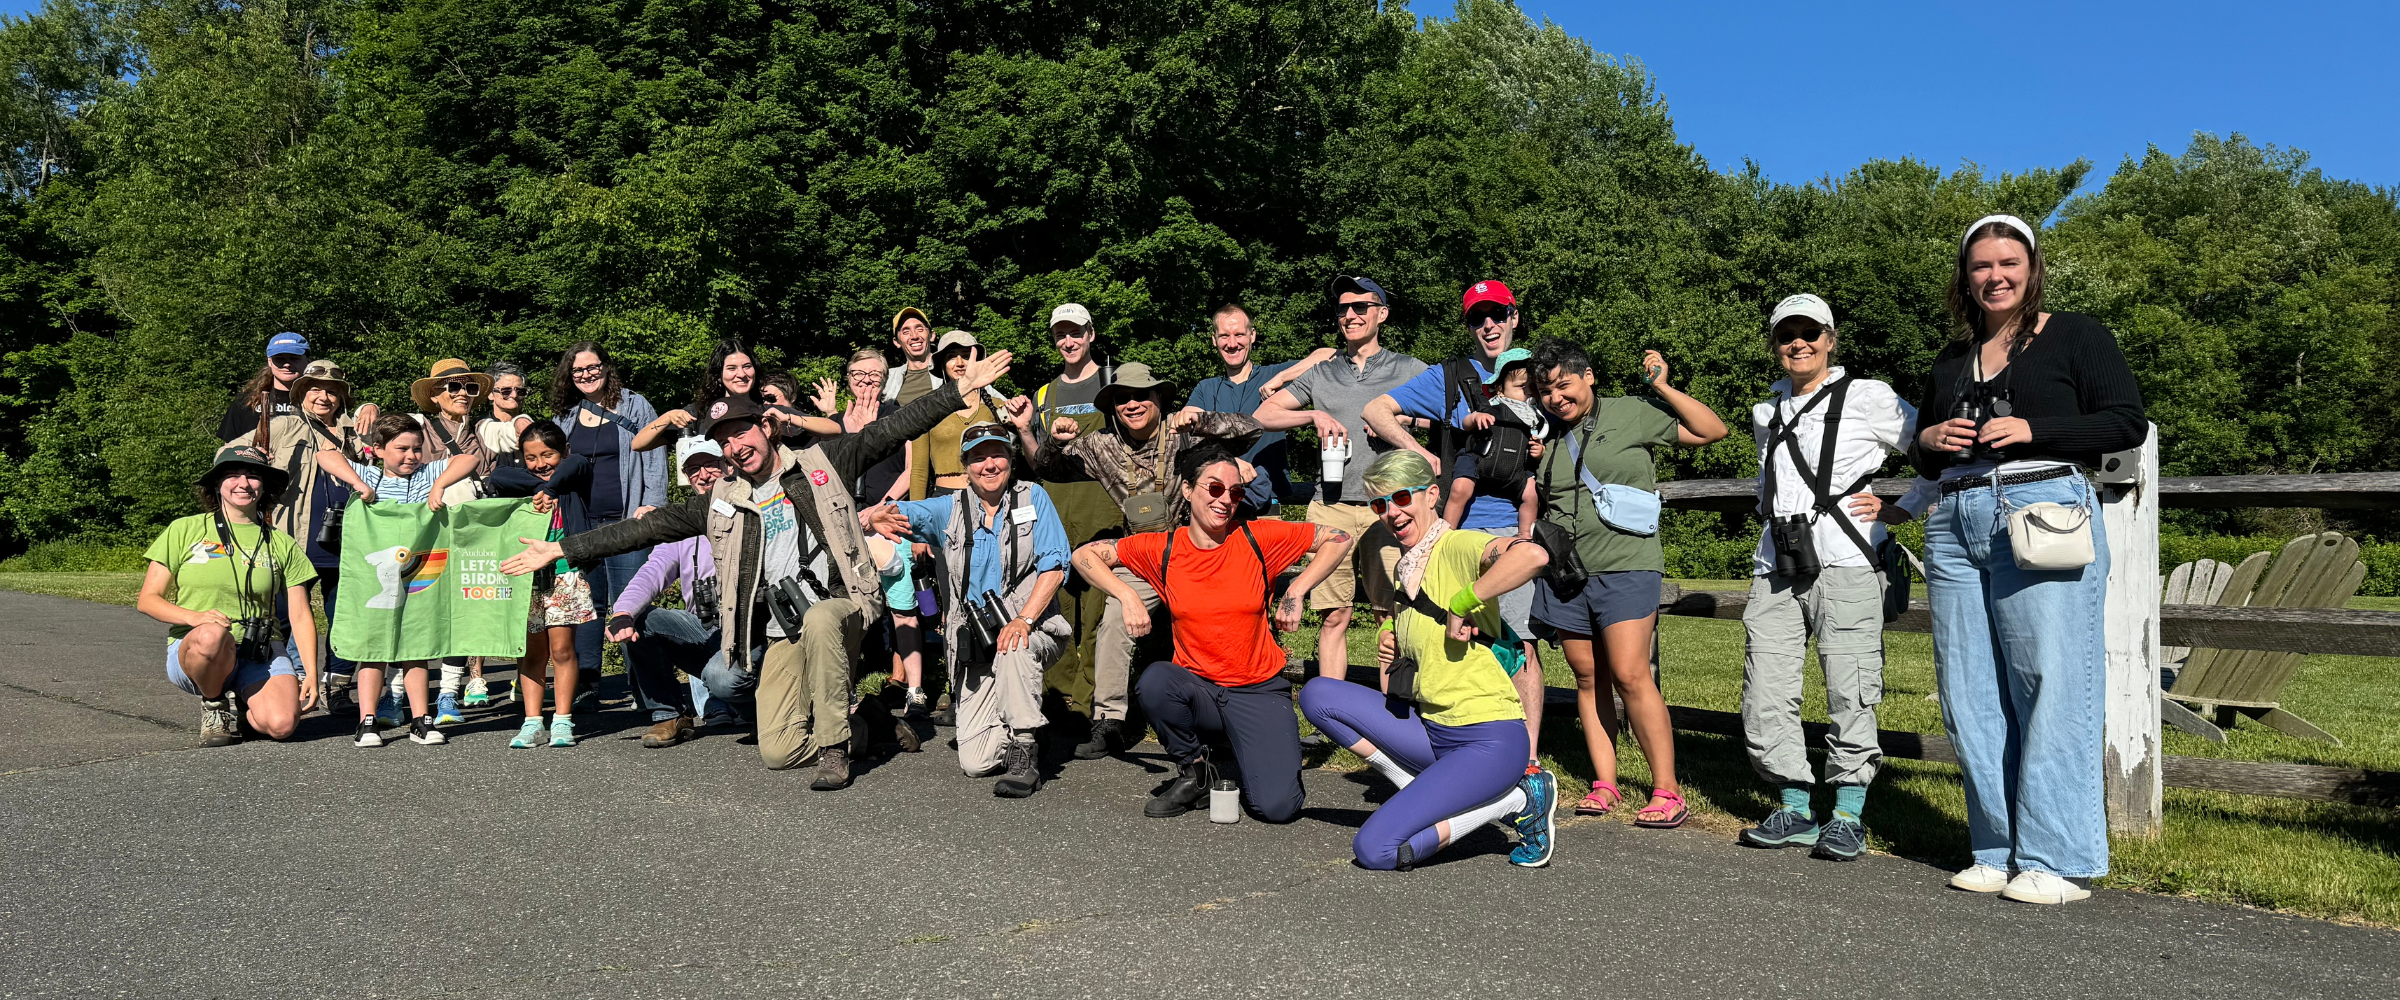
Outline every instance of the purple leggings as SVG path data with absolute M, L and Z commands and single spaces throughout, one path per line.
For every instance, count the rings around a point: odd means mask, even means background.
M 1354 855 L 1364 868 L 1389 871 L 1398 867 L 1400 846 L 1407 844 L 1415 861 L 1422 862 L 1442 846 L 1436 823 L 1498 800 L 1518 784 L 1529 758 L 1529 736 L 1522 720 L 1504 720 L 1454 727 L 1423 721 L 1412 704 L 1395 701 L 1377 690 L 1341 680 L 1321 678 L 1310 681 L 1299 695 L 1302 712 L 1312 723 L 1344 747 L 1366 740 L 1417 778 L 1371 814 L 1354 838 Z

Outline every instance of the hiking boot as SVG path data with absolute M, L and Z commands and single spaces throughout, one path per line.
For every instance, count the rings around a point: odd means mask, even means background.
M 851 783 L 850 756 L 846 745 L 824 747 L 819 753 L 816 775 L 810 786 L 814 791 L 830 791 L 845 788 Z
M 1863 828 L 1858 818 L 1838 810 L 1819 832 L 1812 856 L 1819 859 L 1845 862 L 1854 860 L 1865 850 L 1865 838 Z
M 436 724 L 452 724 L 464 722 L 457 693 L 445 691 L 438 694 L 435 715 Z
M 934 725 L 942 727 L 954 727 L 957 723 L 952 699 L 949 691 L 944 690 L 935 702 L 929 716 Z
M 2045 871 L 2027 870 L 2020 872 L 2010 880 L 2000 894 L 2004 898 L 2022 902 L 2054 905 L 2089 898 L 2089 890 L 2069 879 Z
M 1215 779 L 1215 770 L 1204 757 L 1181 765 L 1177 775 L 1169 784 L 1145 804 L 1144 815 L 1151 818 L 1170 818 L 1182 815 L 1200 806 L 1204 802 Z
M 1022 798 L 1032 795 L 1042 785 L 1036 743 L 1012 741 L 1003 746 L 1001 757 L 1003 772 L 994 785 L 994 794 L 999 797 Z
M 378 720 L 370 716 L 360 718 L 354 731 L 354 746 L 362 748 L 382 747 L 385 743 L 378 729 Z
M 1791 808 L 1778 808 L 1756 826 L 1741 831 L 1738 839 L 1744 845 L 1763 848 L 1815 845 L 1821 836 L 1820 828 L 1808 814 Z
M 902 753 L 921 753 L 925 732 L 918 728 L 919 722 L 914 717 L 903 716 L 894 720 L 894 732 Z
M 1521 777 L 1519 785 L 1526 797 L 1526 807 L 1512 819 L 1520 842 L 1510 851 L 1509 862 L 1521 867 L 1544 867 L 1550 862 L 1554 849 L 1554 817 L 1556 802 L 1556 777 L 1547 771 L 1538 769 Z
M 1121 748 L 1122 721 L 1115 719 L 1103 719 L 1092 722 L 1087 740 L 1073 749 L 1074 758 L 1081 760 L 1092 760 L 1107 757 Z
M 647 729 L 641 739 L 641 745 L 646 748 L 661 748 L 670 747 L 693 738 L 695 733 L 695 724 L 690 716 L 679 715 L 673 718 L 657 722 Z
M 227 691 L 215 699 L 203 699 L 200 726 L 201 745 L 205 747 L 225 746 L 239 742 L 242 738 L 231 691 Z
M 439 745 L 447 742 L 446 736 L 437 728 L 434 718 L 430 715 L 418 717 L 411 726 L 408 738 L 410 742 L 425 745 Z
M 1958 872 L 1948 880 L 1948 885 L 1953 888 L 1971 892 L 1988 893 L 2000 892 L 2010 884 L 2009 873 L 1993 866 L 1977 863 L 1969 868 Z

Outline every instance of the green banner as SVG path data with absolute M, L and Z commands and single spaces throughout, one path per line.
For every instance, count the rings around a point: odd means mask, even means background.
M 551 516 L 535 512 L 524 499 L 487 499 L 430 510 L 426 505 L 388 502 L 367 505 L 353 499 L 344 515 L 338 605 L 331 631 L 332 648 L 343 657 L 368 664 L 459 656 L 515 657 L 523 654 L 533 578 L 503 576 L 499 562 L 525 548 L 518 538 L 542 538 Z

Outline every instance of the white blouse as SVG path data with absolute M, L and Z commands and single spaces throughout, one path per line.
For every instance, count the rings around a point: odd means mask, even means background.
M 1918 427 L 1915 408 L 1898 398 L 1889 385 L 1878 380 L 1853 379 L 1844 398 L 1830 489 L 1843 490 L 1863 476 L 1880 469 L 1889 454 L 1903 451 Z M 1769 510 L 1775 517 L 1810 512 L 1816 501 L 1809 483 L 1793 464 L 1788 447 L 1780 445 L 1766 454 L 1771 425 L 1780 410 L 1786 427 L 1794 426 L 1794 415 L 1846 372 L 1834 365 L 1816 391 L 1792 398 L 1789 378 L 1773 383 L 1774 399 L 1753 405 L 1753 437 L 1761 451 L 1760 496 L 1764 499 L 1768 463 L 1773 463 L 1776 492 Z M 1870 567 L 1870 559 L 1831 516 L 1819 516 L 1812 529 L 1820 565 L 1836 567 Z M 1793 435 L 1805 460 L 1813 466 L 1821 457 L 1826 403 L 1798 416 Z M 1774 569 L 1773 547 L 1763 525 L 1754 554 L 1753 575 L 1770 575 Z M 1913 514 L 1920 513 L 1934 494 L 1930 489 L 1914 489 L 1898 503 Z M 1880 544 L 1886 532 L 1880 521 L 1852 518 L 1869 544 Z

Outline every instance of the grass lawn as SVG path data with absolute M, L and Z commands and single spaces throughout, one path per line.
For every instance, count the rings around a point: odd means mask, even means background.
M 2389 810 L 2168 789 L 2164 836 L 2155 842 L 2117 841 L 2108 886 L 2193 896 L 2361 923 L 2400 927 L 2400 816 Z M 2167 728 L 2164 747 L 2169 754 L 2400 770 L 2400 727 L 2393 723 L 2400 702 L 2400 660 L 2312 655 L 2286 691 L 2286 707 L 2345 741 L 2340 747 L 2299 740 L 2245 721 L 2219 746 Z M 1950 868 L 1967 864 L 1962 790 L 1957 770 L 1946 764 L 1888 760 L 1871 795 L 1867 819 L 1874 849 Z M 1739 622 L 1669 617 L 1663 622 L 1665 695 L 1672 704 L 1738 712 L 1743 634 Z M 1678 767 L 1697 825 L 1728 836 L 1772 809 L 1766 787 L 1751 773 L 1740 739 L 1681 732 L 1676 741 Z M 1887 637 L 1886 694 L 1878 715 L 1884 729 L 1941 732 L 1939 704 L 1926 698 L 1933 690 L 1931 637 L 1894 632 Z M 137 573 L 4 573 L 0 587 L 131 606 L 142 577 Z M 1543 756 L 1563 778 L 1562 799 L 1580 798 L 1593 771 L 1573 718 L 1553 714 L 1544 725 Z M 1630 803 L 1601 822 L 1629 822 L 1648 787 L 1649 769 L 1629 738 L 1619 752 L 1620 779 Z M 1552 686 L 1573 687 L 1573 677 L 1555 651 L 1545 647 L 1545 676 Z M 1344 770 L 1364 765 L 1346 750 L 1317 750 L 1309 756 L 1317 764 Z M 1806 717 L 1824 721 L 1822 682 L 1809 678 Z M 1352 631 L 1354 662 L 1372 662 L 1369 631 Z M 2352 607 L 2400 611 L 2400 598 L 2358 598 Z M 1687 589 L 1741 589 L 1747 581 L 1679 581 Z

